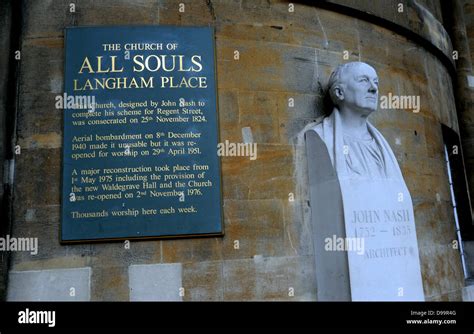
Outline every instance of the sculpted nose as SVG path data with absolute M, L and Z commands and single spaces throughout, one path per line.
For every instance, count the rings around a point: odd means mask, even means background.
M 369 88 L 369 92 L 374 93 L 374 94 L 377 93 L 378 89 L 376 85 L 372 82 L 371 83 L 371 84 Z

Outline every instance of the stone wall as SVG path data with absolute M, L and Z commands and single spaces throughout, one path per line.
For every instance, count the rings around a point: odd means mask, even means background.
M 233 0 L 220 1 L 92 0 L 24 0 L 25 10 L 20 83 L 18 132 L 22 153 L 17 158 L 13 236 L 39 237 L 39 254 L 34 256 L 19 252 L 12 254 L 12 272 L 74 268 L 90 268 L 90 300 L 126 300 L 144 297 L 134 284 L 150 287 L 149 293 L 163 289 L 174 292 L 167 299 L 202 300 L 314 300 L 316 296 L 315 272 L 307 190 L 298 173 L 305 163 L 304 156 L 296 154 L 300 148 L 297 137 L 304 126 L 322 114 L 323 96 L 329 74 L 336 65 L 343 62 L 344 51 L 348 51 L 350 60 L 367 61 L 377 69 L 380 79 L 380 94 L 421 95 L 421 110 L 418 114 L 401 110 L 380 110 L 370 118 L 390 144 L 398 160 L 413 199 L 425 296 L 427 300 L 459 300 L 463 281 L 459 252 L 450 246 L 456 236 L 444 155 L 440 122 L 459 132 L 450 77 L 447 69 L 439 59 L 419 45 L 394 32 L 368 22 L 332 11 L 297 2 L 293 13 L 288 11 L 288 2 Z M 258 146 L 258 160 L 226 157 L 222 159 L 225 236 L 220 238 L 150 241 L 133 241 L 129 250 L 121 242 L 63 246 L 59 243 L 62 113 L 54 108 L 54 97 L 63 90 L 64 43 L 64 26 L 109 25 L 116 24 L 214 25 L 216 30 L 217 71 L 220 133 L 220 140 L 242 141 L 242 128 L 249 127 Z M 42 278 L 34 276 L 29 284 L 41 285 L 42 279 L 59 279 L 64 271 L 54 270 Z M 432 4 L 439 19 L 438 1 L 424 1 Z M 177 11 L 180 2 L 185 3 L 185 13 Z M 75 283 L 62 280 L 65 290 Z M 179 287 L 184 287 L 184 297 L 177 296 Z M 75 13 L 69 13 L 70 3 L 75 3 Z M 234 59 L 235 49 L 241 54 L 239 60 Z M 289 106 L 289 98 L 294 98 L 294 106 Z M 239 240 L 239 250 L 233 246 Z

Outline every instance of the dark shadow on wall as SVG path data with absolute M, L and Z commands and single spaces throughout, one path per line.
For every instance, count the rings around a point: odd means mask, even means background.
M 20 50 L 22 18 L 22 1 L 8 0 L 3 0 L 0 9 L 0 25 L 2 28 L 0 31 L 0 132 L 2 136 L 0 144 L 0 155 L 1 159 L 0 172 L 0 178 L 3 182 L 0 192 L 0 200 L 1 204 L 0 213 L 0 237 L 4 238 L 10 233 L 11 229 L 13 194 L 13 190 L 16 132 L 16 118 L 18 106 L 18 77 L 21 55 L 15 52 Z M 9 252 L 4 251 L 0 251 L 0 300 L 5 300 L 8 277 Z
M 466 173 L 460 139 L 458 134 L 455 131 L 443 124 L 442 125 L 443 140 L 446 148 L 448 162 L 449 162 L 450 183 L 453 194 L 453 208 L 456 213 L 462 240 L 469 241 L 474 241 L 474 227 L 472 218 L 469 193 L 468 193 Z

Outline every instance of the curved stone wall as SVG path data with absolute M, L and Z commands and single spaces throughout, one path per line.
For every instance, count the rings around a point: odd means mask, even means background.
M 451 79 L 447 67 L 438 57 L 420 45 L 395 32 L 369 22 L 330 10 L 302 3 L 295 3 L 293 12 L 289 12 L 288 1 L 177 1 L 77 0 L 75 13 L 68 13 L 69 2 L 60 0 L 25 1 L 25 13 L 20 84 L 20 107 L 18 134 L 22 152 L 17 158 L 14 235 L 39 236 L 40 253 L 34 256 L 24 253 L 13 253 L 11 271 L 91 267 L 91 300 L 129 300 L 129 266 L 143 264 L 174 264 L 180 268 L 179 279 L 186 290 L 184 300 L 314 300 L 317 296 L 309 218 L 308 194 L 299 172 L 305 165 L 304 156 L 299 155 L 298 135 L 306 125 L 322 114 L 324 93 L 329 74 L 337 64 L 351 60 L 366 61 L 377 69 L 380 79 L 380 94 L 419 95 L 421 100 L 420 113 L 407 110 L 379 110 L 370 119 L 389 142 L 398 160 L 413 199 L 425 296 L 427 300 L 459 300 L 463 281 L 459 252 L 450 246 L 456 235 L 443 149 L 441 122 L 458 131 Z M 226 235 L 222 238 L 133 242 L 129 251 L 121 243 L 59 246 L 59 226 L 62 117 L 54 107 L 54 96 L 63 90 L 63 27 L 71 25 L 113 25 L 133 24 L 215 25 L 220 134 L 221 141 L 242 142 L 242 128 L 250 128 L 254 141 L 258 143 L 258 159 L 223 157 L 222 164 L 224 210 Z M 404 19 L 397 16 L 396 22 L 422 36 L 445 54 L 450 54 L 450 43 L 441 29 L 434 33 L 409 13 Z M 432 11 L 430 23 L 439 28 L 440 6 L 438 1 L 412 1 Z M 367 10 L 371 1 L 351 1 L 360 10 Z M 186 5 L 184 14 L 177 11 L 180 2 Z M 235 51 L 239 51 L 239 60 L 234 59 Z M 289 105 L 289 98 L 294 99 L 294 106 Z M 234 248 L 236 239 L 241 247 Z M 291 287 L 295 295 L 288 294 Z

